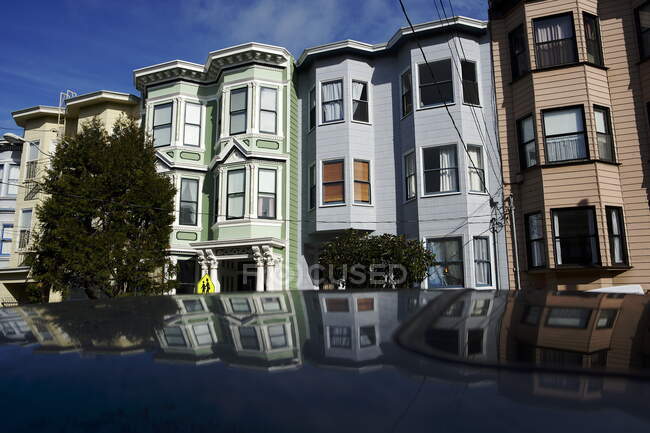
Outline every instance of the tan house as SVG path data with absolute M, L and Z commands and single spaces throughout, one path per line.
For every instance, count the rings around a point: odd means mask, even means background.
M 647 105 L 650 97 L 650 2 L 626 0 L 544 1 L 491 0 L 490 5 L 490 23 L 497 112 L 505 194 L 512 197 L 514 218 L 507 222 L 511 286 L 520 288 L 569 289 L 584 290 L 617 286 L 650 289 L 650 210 L 648 201 L 650 166 Z
M 25 285 L 29 281 L 28 268 L 24 265 L 25 253 L 29 249 L 31 231 L 38 223 L 34 210 L 43 198 L 35 184 L 44 174 L 49 164 L 49 160 L 62 136 L 77 134 L 85 120 L 97 117 L 110 129 L 121 114 L 140 118 L 140 98 L 130 94 L 108 91 L 99 91 L 76 96 L 66 100 L 63 108 L 48 106 L 36 106 L 13 112 L 12 115 L 17 125 L 25 130 L 23 137 L 13 137 L 14 141 L 22 143 L 22 154 L 16 198 L 13 244 L 8 266 L 0 270 L 0 299 L 11 301 L 24 301 Z

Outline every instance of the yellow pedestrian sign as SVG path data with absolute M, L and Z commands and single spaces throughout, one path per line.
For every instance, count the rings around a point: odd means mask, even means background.
M 210 274 L 205 274 L 200 280 L 197 284 L 196 291 L 199 294 L 203 294 L 214 293 L 216 292 L 214 283 L 212 281 L 209 275 Z

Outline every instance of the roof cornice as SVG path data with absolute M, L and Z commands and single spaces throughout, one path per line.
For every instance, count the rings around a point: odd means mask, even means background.
M 58 116 L 60 112 L 59 107 L 37 105 L 37 106 L 31 107 L 15 111 L 11 113 L 14 120 L 17 125 L 24 128 L 26 121 L 37 118 L 53 116 Z

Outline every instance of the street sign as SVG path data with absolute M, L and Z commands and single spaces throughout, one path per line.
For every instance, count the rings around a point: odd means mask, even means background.
M 196 293 L 201 294 L 216 293 L 215 286 L 210 277 L 209 274 L 205 274 L 200 280 L 197 284 L 196 289 Z

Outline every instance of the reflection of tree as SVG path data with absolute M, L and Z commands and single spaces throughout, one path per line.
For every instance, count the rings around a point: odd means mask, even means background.
M 67 302 L 45 305 L 34 308 L 42 319 L 57 327 L 83 348 L 101 347 L 105 348 L 129 346 L 145 346 L 155 338 L 154 329 L 163 327 L 165 315 L 176 314 L 178 307 L 172 297 L 164 296 L 156 297 L 136 297 L 116 299 L 104 302 L 100 301 L 85 301 Z

